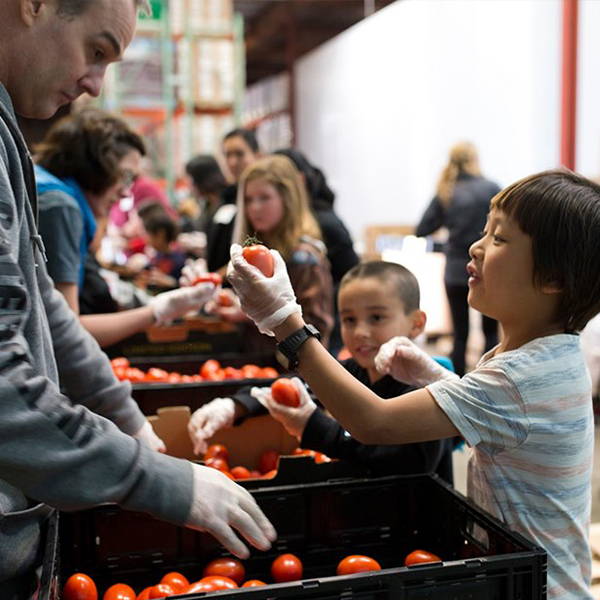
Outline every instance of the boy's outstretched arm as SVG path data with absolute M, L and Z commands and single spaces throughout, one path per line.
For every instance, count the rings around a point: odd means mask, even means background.
M 425 388 L 396 398 L 383 400 L 358 381 L 341 366 L 316 339 L 310 338 L 299 349 L 299 372 L 320 400 L 351 435 L 363 443 L 396 444 L 431 440 L 450 437 L 459 433 Z M 277 339 L 281 340 L 302 327 L 304 323 L 286 272 L 285 264 L 277 252 L 273 252 L 275 271 L 273 277 L 268 278 L 244 260 L 239 246 L 233 245 L 231 254 L 232 259 L 228 277 L 240 299 L 243 308 L 262 331 L 272 331 Z

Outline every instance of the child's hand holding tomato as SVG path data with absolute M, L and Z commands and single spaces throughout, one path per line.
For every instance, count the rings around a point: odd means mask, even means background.
M 252 387 L 250 394 L 268 409 L 272 417 L 281 423 L 290 434 L 300 440 L 301 440 L 306 424 L 317 407 L 308 392 L 303 382 L 299 378 L 295 377 L 291 379 L 282 378 L 276 381 L 281 382 L 287 382 L 286 385 L 292 388 L 287 393 L 291 400 L 292 392 L 297 392 L 299 401 L 299 404 L 295 407 L 284 404 L 275 400 L 270 387 Z
M 228 268 L 227 277 L 234 289 L 240 301 L 242 310 L 251 318 L 262 333 L 269 335 L 274 335 L 272 330 L 282 323 L 292 314 L 301 313 L 301 309 L 296 300 L 295 294 L 291 285 L 284 260 L 276 250 L 270 250 L 274 265 L 273 276 L 266 277 L 260 269 L 250 264 L 244 257 L 242 247 L 238 244 L 232 244 L 231 249 L 231 261 Z

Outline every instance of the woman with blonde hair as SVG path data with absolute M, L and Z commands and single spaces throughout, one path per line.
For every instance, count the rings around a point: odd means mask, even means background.
M 323 344 L 327 346 L 333 323 L 333 286 L 330 268 L 319 226 L 309 207 L 309 201 L 304 182 L 299 172 L 288 157 L 272 155 L 258 160 L 244 170 L 239 183 L 237 201 L 237 214 L 232 238 L 234 242 L 243 244 L 248 237 L 255 237 L 268 247 L 279 251 L 285 261 L 297 298 L 307 322 L 313 325 L 320 331 Z M 231 320 L 247 320 L 235 303 L 233 307 L 219 307 L 215 309 L 223 318 Z M 273 348 L 272 340 L 262 340 L 249 350 Z M 248 326 L 255 330 L 253 323 Z
M 435 195 L 416 228 L 416 236 L 424 236 L 433 233 L 442 227 L 447 227 L 448 237 L 444 249 L 446 260 L 444 281 L 453 323 L 454 339 L 452 355 L 455 371 L 462 376 L 465 371 L 465 358 L 467 342 L 469 332 L 468 277 L 466 266 L 469 260 L 468 248 L 480 237 L 481 232 L 485 226 L 490 200 L 500 189 L 497 184 L 483 177 L 480 170 L 477 150 L 474 145 L 468 142 L 459 142 L 451 148 L 448 163 L 444 168 L 439 179 Z M 498 340 L 497 322 L 482 315 L 482 326 L 485 338 L 485 352 L 496 345 Z

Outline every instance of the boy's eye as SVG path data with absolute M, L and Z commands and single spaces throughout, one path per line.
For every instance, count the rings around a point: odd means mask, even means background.
M 377 323 L 383 320 L 384 316 L 379 314 L 373 314 L 375 315 L 371 315 L 370 320 L 373 322 Z
M 346 325 L 352 325 L 355 321 L 356 320 L 352 317 L 343 317 L 341 320 L 342 323 Z

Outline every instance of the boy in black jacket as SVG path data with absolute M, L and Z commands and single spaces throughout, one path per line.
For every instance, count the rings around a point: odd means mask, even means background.
M 302 447 L 323 452 L 329 456 L 359 463 L 378 475 L 435 472 L 452 483 L 452 439 L 399 445 L 365 445 L 352 438 L 339 424 L 316 405 L 299 380 L 294 380 L 301 393 L 301 405 L 296 408 L 285 407 L 271 400 L 270 388 L 256 388 L 241 390 L 232 398 L 218 398 L 196 411 L 190 420 L 189 431 L 197 453 L 205 447 L 205 440 L 222 427 L 230 426 L 241 418 L 262 412 L 262 405 L 266 406 L 273 417 L 281 422 L 291 434 L 297 437 Z M 420 295 L 418 282 L 412 273 L 401 265 L 380 261 L 374 261 L 356 265 L 342 278 L 338 296 L 342 339 L 352 358 L 343 361 L 342 365 L 355 377 L 382 397 L 389 398 L 403 394 L 414 389 L 388 375 L 383 376 L 375 370 L 374 359 L 381 345 L 396 335 L 414 339 L 423 332 L 427 316 L 419 307 Z

